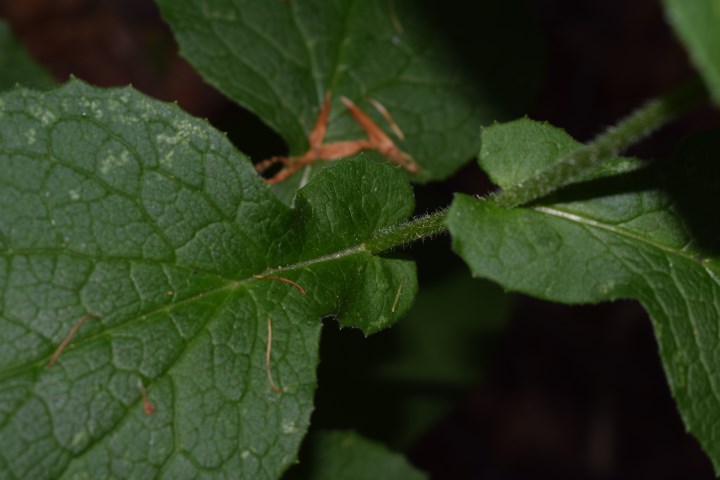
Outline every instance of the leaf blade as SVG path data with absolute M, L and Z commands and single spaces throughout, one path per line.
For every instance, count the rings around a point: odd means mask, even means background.
M 308 149 L 308 138 L 327 91 L 333 94 L 327 142 L 364 138 L 364 133 L 343 108 L 339 96 L 348 97 L 361 107 L 398 145 L 418 162 L 423 170 L 414 180 L 425 181 L 447 177 L 477 151 L 476 131 L 480 124 L 519 113 L 535 89 L 535 74 L 541 56 L 534 26 L 522 13 L 522 2 L 503 2 L 468 11 L 468 5 L 457 1 L 440 7 L 429 2 L 356 2 L 351 0 L 300 2 L 180 2 L 160 0 L 157 4 L 176 35 L 182 53 L 208 81 L 232 99 L 251 110 L 286 139 L 293 155 L 301 155 Z M 484 57 L 487 63 L 475 62 L 468 73 L 466 59 L 453 58 L 461 47 Z M 374 100 L 382 103 L 404 134 L 402 139 L 394 133 L 390 123 L 373 105 Z M 443 39 L 436 31 L 449 29 L 442 21 L 453 24 L 461 39 Z M 464 15 L 472 36 L 456 25 Z
M 693 2 L 685 2 L 677 0 L 664 0 L 665 11 L 667 12 L 669 21 L 687 50 L 709 89 L 716 103 L 720 102 L 720 35 L 717 30 L 720 25 L 720 2 L 716 0 L 704 0 Z
M 292 462 L 310 419 L 321 318 L 333 314 L 343 323 L 372 332 L 387 327 L 410 306 L 417 286 L 412 262 L 374 257 L 363 251 L 362 242 L 377 229 L 404 219 L 414 209 L 410 187 L 398 170 L 359 159 L 334 165 L 298 194 L 294 209 L 282 204 L 222 135 L 172 106 L 153 101 L 128 88 L 104 91 L 76 82 L 47 93 L 19 90 L 3 95 L 0 122 L 0 163 L 7 174 L 0 181 L 0 342 L 0 382 L 4 393 L 0 401 L 1 468 L 5 475 L 39 478 L 88 473 L 116 476 L 210 475 L 234 470 L 252 478 L 276 478 Z M 78 319 L 89 312 L 100 318 L 86 321 L 54 367 L 46 369 L 50 354 Z M 143 383 L 156 412 L 147 417 L 138 383 Z M 266 277 L 285 276 L 306 288 L 306 296 L 287 283 Z M 394 311 L 391 307 L 399 284 L 405 293 Z M 284 393 L 274 392 L 267 377 L 269 371 Z M 34 143 L 24 133 L 34 130 Z
M 666 374 L 686 426 L 698 439 L 717 469 L 720 462 L 716 428 L 710 419 L 720 417 L 720 385 L 714 373 L 717 364 L 712 345 L 720 314 L 720 271 L 718 267 L 717 214 L 702 207 L 709 203 L 717 186 L 712 152 L 717 150 L 716 133 L 710 132 L 696 138 L 681 149 L 671 163 L 640 170 L 636 161 L 617 159 L 614 178 L 599 178 L 571 188 L 534 207 L 510 210 L 465 196 L 458 196 L 450 210 L 448 221 L 455 251 L 463 257 L 475 275 L 496 280 L 508 289 L 521 291 L 540 298 L 567 303 L 591 303 L 629 297 L 639 300 L 651 316 Z M 537 125 L 529 125 L 525 131 L 530 142 L 520 148 L 532 150 L 532 141 L 545 141 L 548 137 L 538 134 Z M 496 159 L 485 159 L 484 166 L 500 164 L 505 154 L 521 161 L 511 146 Z M 501 169 L 494 172 L 496 176 L 509 175 Z

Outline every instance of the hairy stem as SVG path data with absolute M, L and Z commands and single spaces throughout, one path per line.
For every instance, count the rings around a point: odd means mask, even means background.
M 445 222 L 447 211 L 445 208 L 431 214 L 415 218 L 407 222 L 379 231 L 364 244 L 364 249 L 371 254 L 376 254 L 400 246 L 408 244 L 420 239 L 429 238 L 438 234 L 444 233 L 447 229 Z
M 489 198 L 499 205 L 508 208 L 521 206 L 542 197 L 576 181 L 582 176 L 648 135 L 653 131 L 697 106 L 707 98 L 707 92 L 699 79 L 687 84 L 659 98 L 649 102 L 578 150 L 563 158 L 552 166 L 527 180 L 510 187 Z M 448 231 L 445 222 L 447 210 L 443 209 L 429 215 L 418 217 L 399 225 L 379 231 L 362 246 L 371 254 L 376 254 L 411 243 L 417 240 L 431 237 Z
M 501 191 L 491 197 L 494 202 L 503 207 L 511 208 L 523 205 L 542 197 L 576 181 L 581 177 L 670 121 L 689 111 L 706 99 L 707 93 L 700 80 L 696 79 L 665 95 L 649 102 L 578 150 L 564 157 L 550 167 L 530 178 Z

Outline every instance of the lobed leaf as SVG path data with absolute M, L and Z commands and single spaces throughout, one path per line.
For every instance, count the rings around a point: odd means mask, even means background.
M 422 170 L 413 180 L 424 181 L 446 177 L 472 157 L 478 149 L 477 129 L 483 123 L 520 114 L 535 90 L 541 55 L 536 30 L 525 14 L 523 0 L 470 4 L 461 1 L 437 2 L 404 0 L 306 0 L 302 1 L 256 0 L 157 0 L 180 45 L 181 52 L 208 81 L 232 99 L 252 111 L 287 140 L 292 155 L 300 155 L 308 149 L 308 138 L 327 91 L 333 94 L 327 141 L 362 139 L 365 135 L 340 103 L 340 96 L 348 97 L 374 119 L 398 146 L 418 162 Z M 383 104 L 404 136 L 394 133 L 388 120 L 372 105 L 373 99 Z M 296 175 L 295 183 L 304 175 Z
M 719 168 L 714 154 L 720 147 L 720 137 L 716 130 L 694 137 L 680 149 L 670 163 L 661 163 L 639 171 L 637 161 L 618 159 L 614 166 L 616 178 L 604 177 L 577 185 L 529 208 L 504 209 L 490 202 L 458 194 L 449 212 L 448 223 L 456 252 L 466 261 L 475 275 L 495 280 L 508 289 L 524 292 L 540 298 L 567 303 L 588 303 L 630 297 L 640 301 L 651 316 L 668 380 L 686 426 L 698 439 L 718 470 L 720 466 L 720 362 L 716 345 L 720 327 L 720 250 L 717 242 L 720 225 L 718 212 L 712 208 L 718 189 Z M 501 125 L 484 131 L 482 163 L 499 184 L 525 176 L 523 165 L 505 170 L 498 165 L 525 162 L 524 152 L 535 151 L 545 156 L 544 162 L 552 162 L 578 146 L 561 131 L 525 120 L 505 126 Z M 505 144 L 505 148 L 499 148 L 509 132 L 515 132 L 522 145 Z
M 716 103 L 720 103 L 720 0 L 664 0 L 664 4 L 669 20 L 703 78 Z
M 0 96 L 0 300 L 0 478 L 179 478 L 224 476 L 276 479 L 293 461 L 309 421 L 315 388 L 321 318 L 330 316 L 370 333 L 388 326 L 409 308 L 417 288 L 413 262 L 367 255 L 362 242 L 377 230 L 403 220 L 414 210 L 411 189 L 398 169 L 357 159 L 328 168 L 299 193 L 292 209 L 281 203 L 222 134 L 173 106 L 149 99 L 129 88 L 102 91 L 74 80 L 61 89 L 43 93 L 19 89 Z M 78 320 L 91 314 L 98 318 L 88 318 L 52 368 L 47 368 L 51 355 Z M 296 282 L 306 293 L 284 281 L 278 277 Z

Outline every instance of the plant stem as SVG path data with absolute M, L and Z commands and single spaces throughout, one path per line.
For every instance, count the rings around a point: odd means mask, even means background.
M 663 125 L 694 108 L 707 98 L 707 92 L 700 80 L 696 79 L 657 99 L 651 101 L 621 121 L 598 136 L 592 141 L 526 181 L 516 184 L 488 198 L 502 207 L 511 208 L 521 206 L 542 197 L 576 181 L 584 175 L 646 136 Z M 379 231 L 362 245 L 366 251 L 372 254 L 377 254 L 424 238 L 428 238 L 448 231 L 445 222 L 448 209 L 443 209 L 434 213 L 413 219 L 402 224 Z
M 578 150 L 564 157 L 550 167 L 524 181 L 507 188 L 492 196 L 492 201 L 503 207 L 510 208 L 521 206 L 542 197 L 576 181 L 581 177 L 648 135 L 659 127 L 687 112 L 701 103 L 708 95 L 700 79 L 696 79 L 663 96 L 649 102 Z
M 435 235 L 443 233 L 448 230 L 444 220 L 448 214 L 445 208 L 431 214 L 415 218 L 401 224 L 387 228 L 378 232 L 363 245 L 364 250 L 372 254 L 377 254 L 396 247 L 408 244 L 420 239 L 429 238 Z

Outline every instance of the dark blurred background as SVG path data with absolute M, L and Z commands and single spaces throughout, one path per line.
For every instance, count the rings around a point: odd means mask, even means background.
M 491 285 L 470 280 L 465 268 L 449 251 L 449 239 L 442 238 L 414 246 L 409 253 L 418 260 L 423 308 L 435 323 L 427 323 L 417 311 L 410 315 L 408 324 L 364 340 L 357 332 L 339 331 L 331 321 L 325 326 L 314 427 L 348 427 L 406 452 L 410 460 L 439 479 L 714 479 L 711 466 L 694 439 L 685 432 L 665 381 L 649 319 L 638 304 L 628 301 L 584 307 L 567 307 L 504 294 Z M 206 85 L 186 62 L 177 56 L 175 43 L 151 0 L 0 0 L 0 12 L 31 54 L 61 82 L 71 74 L 99 86 L 132 85 L 155 98 L 178 101 L 182 108 L 226 131 L 239 148 L 256 160 L 285 152 L 284 142 L 255 118 Z M 579 140 L 585 141 L 647 100 L 678 85 L 693 75 L 687 57 L 664 19 L 659 0 L 626 1 L 530 0 L 528 5 L 547 41 L 546 69 L 542 89 L 528 116 L 562 127 Z M 636 147 L 630 153 L 651 159 L 669 156 L 685 134 L 717 123 L 718 114 L 707 107 L 686 117 Z M 473 161 L 448 182 L 417 188 L 418 213 L 449 204 L 453 192 L 484 193 L 490 186 Z M 443 352 L 441 343 L 417 346 L 433 336 L 439 321 L 450 332 L 472 331 L 457 352 Z M 453 285 L 454 293 L 474 300 L 456 313 L 432 302 L 449 296 L 442 285 Z M 423 361 L 438 367 L 435 377 L 412 375 Z M 409 348 L 402 335 L 420 339 Z M 455 354 L 458 362 L 437 366 Z M 413 357 L 413 366 L 402 363 Z

